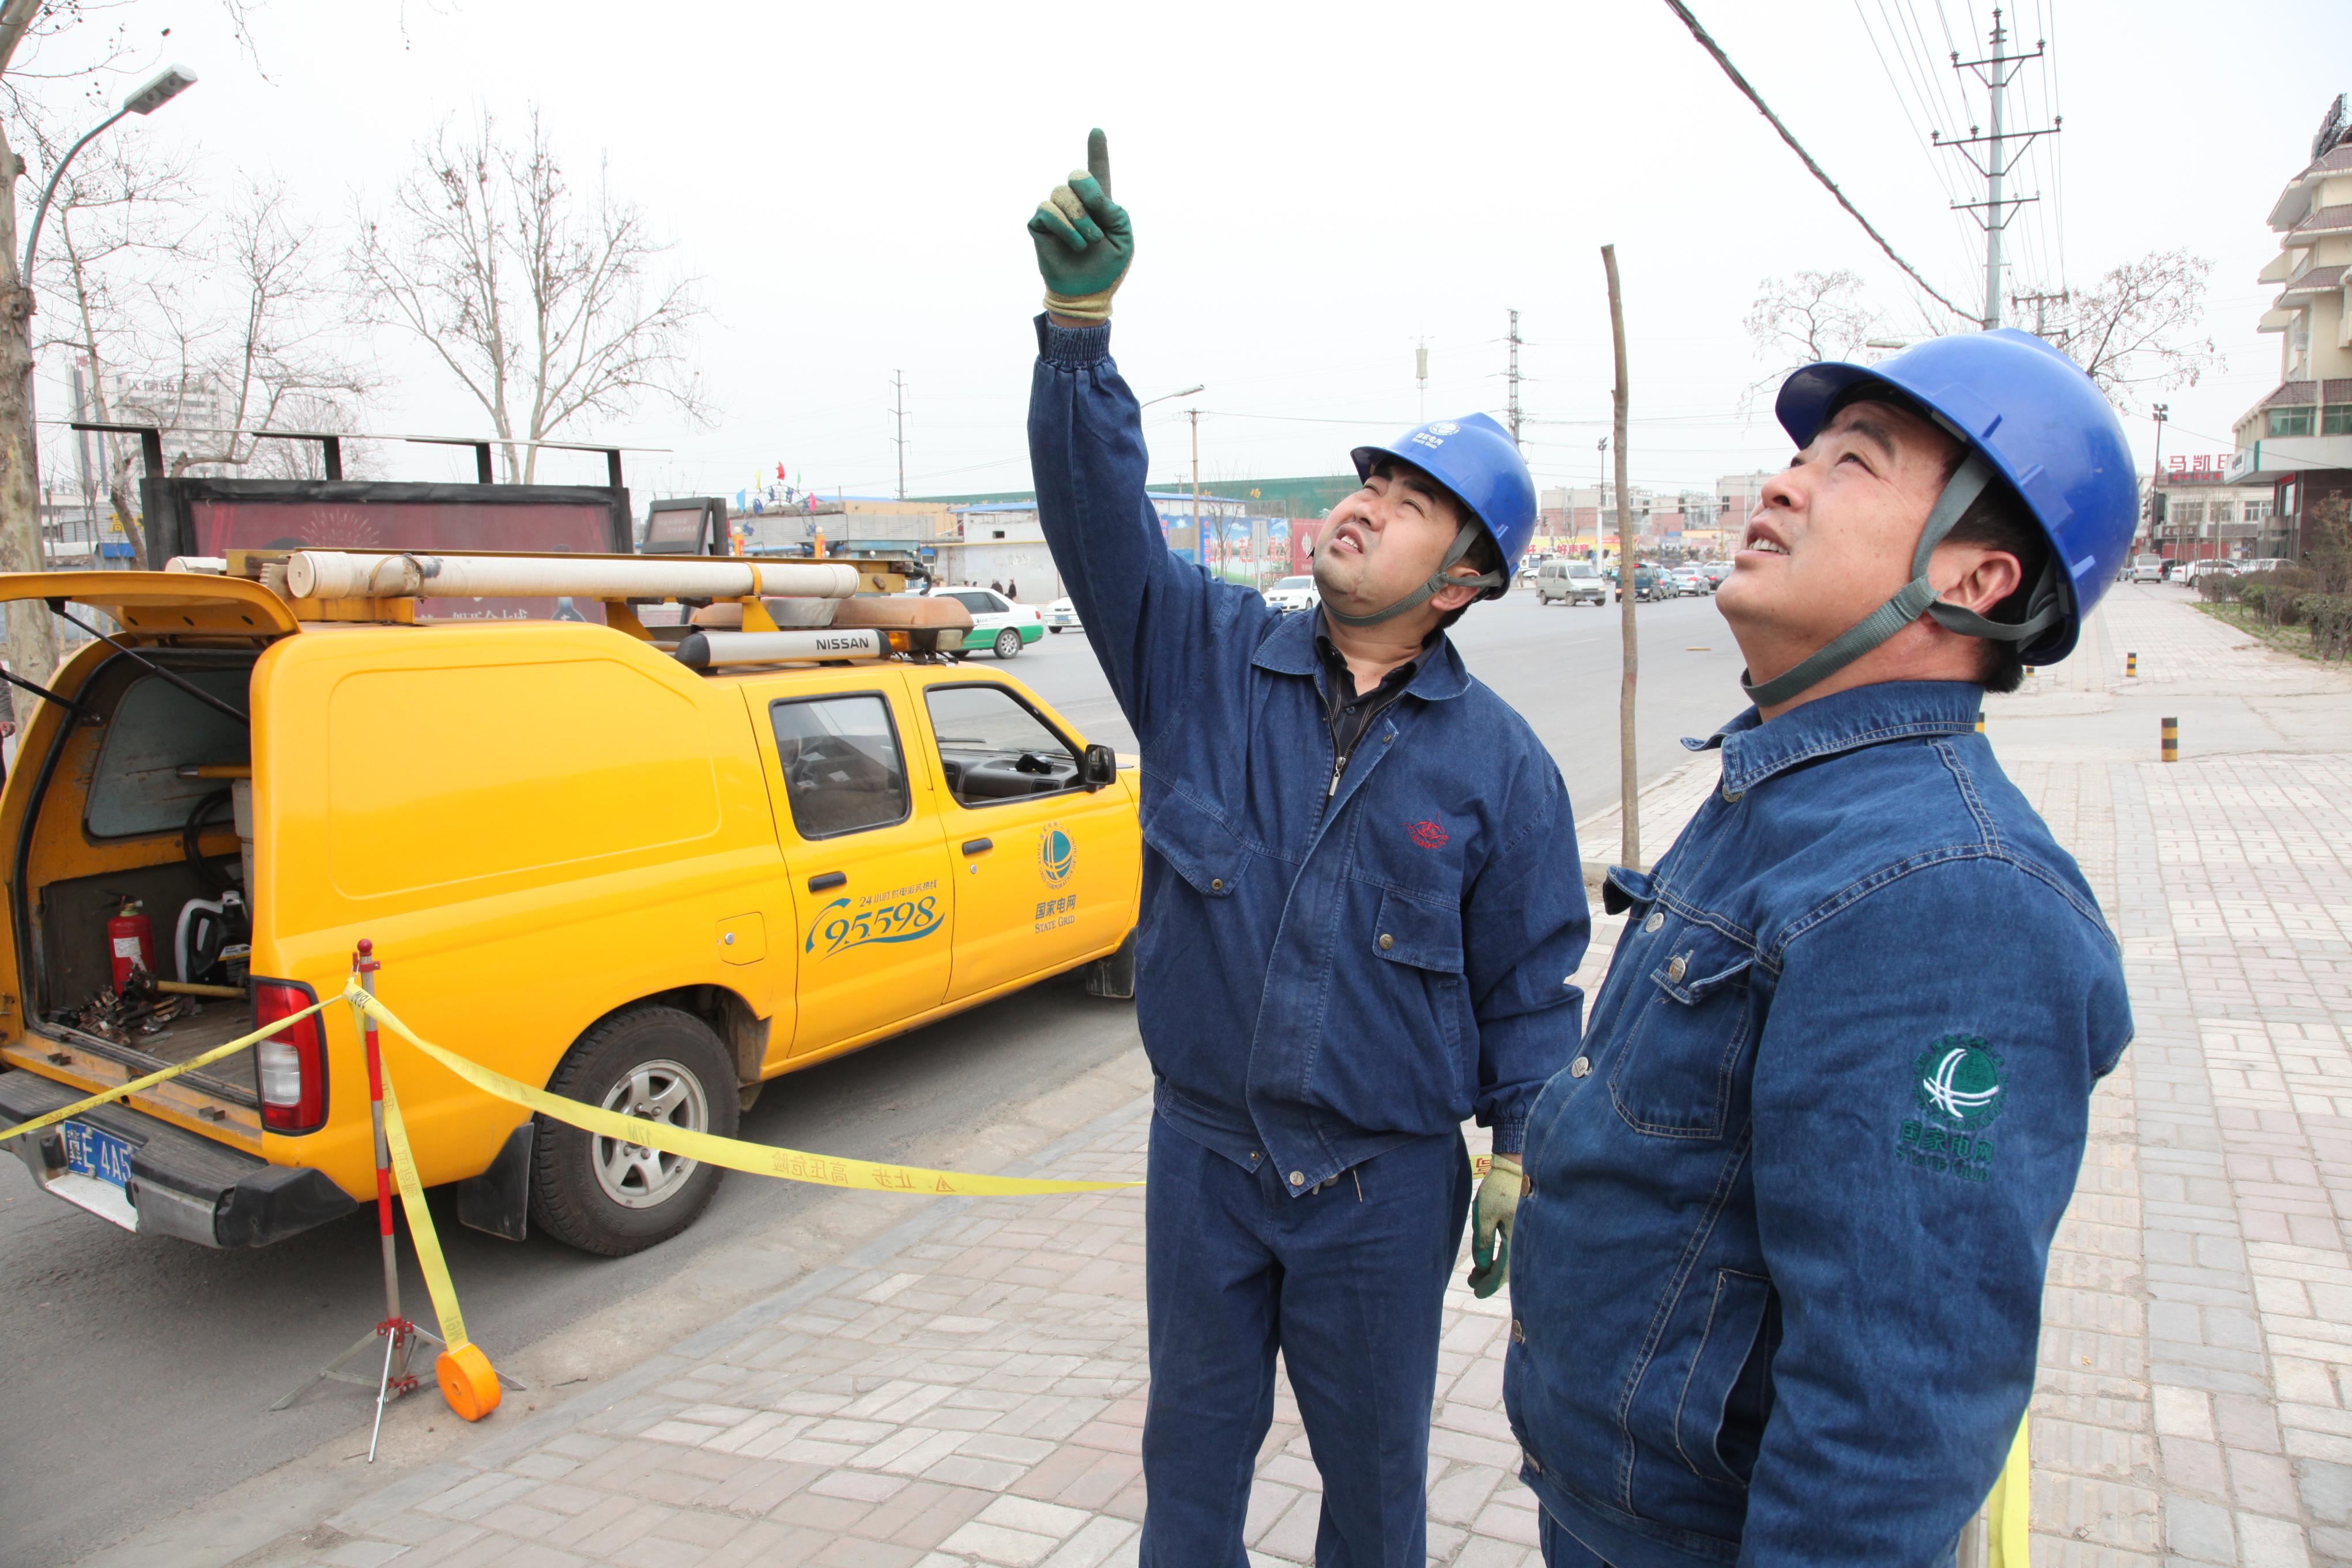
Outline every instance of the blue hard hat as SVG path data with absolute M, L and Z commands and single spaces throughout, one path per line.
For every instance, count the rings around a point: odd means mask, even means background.
M 2032 332 L 2005 329 L 1927 340 L 1872 367 L 1828 362 L 1800 368 L 1782 384 L 1775 405 L 1780 424 L 1801 448 L 1809 445 L 1852 388 L 1872 381 L 1891 386 L 1929 409 L 2011 485 L 2049 539 L 2063 587 L 2064 615 L 2021 652 L 2027 665 L 2053 665 L 2074 649 L 2082 623 L 2122 568 L 2136 531 L 2138 508 L 2137 479 L 2121 422 L 2106 398 L 2074 360 Z
M 1505 587 L 1533 535 L 1537 518 L 1536 494 L 1530 472 L 1507 428 L 1484 412 L 1423 424 L 1390 444 L 1355 447 L 1351 455 L 1360 479 L 1368 478 L 1374 461 L 1382 455 L 1397 458 L 1423 470 L 1445 486 L 1496 542 L 1502 558 Z

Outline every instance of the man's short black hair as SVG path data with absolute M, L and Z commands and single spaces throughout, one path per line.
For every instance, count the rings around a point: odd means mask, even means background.
M 2051 556 L 2046 533 L 2009 481 L 1996 471 L 1946 538 L 1949 541 L 2011 553 L 2020 562 L 2021 585 L 1987 612 L 1986 619 L 2012 624 L 2025 619 L 2032 592 L 2039 584 Z M 1979 682 L 1994 694 L 2011 694 L 2021 685 L 2024 669 L 2021 643 L 1985 639 Z M 1864 382 L 1835 402 L 1831 416 L 1855 403 L 1874 402 L 1895 407 L 1950 435 L 1948 426 L 1915 398 L 1886 384 Z M 1968 457 L 1969 445 L 1954 436 L 1954 448 L 1945 466 L 1944 480 L 1948 483 Z

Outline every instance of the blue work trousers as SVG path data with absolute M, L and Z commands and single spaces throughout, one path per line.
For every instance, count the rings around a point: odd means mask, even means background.
M 1255 1466 L 1272 1420 L 1276 1353 L 1282 1353 L 1325 1489 L 1315 1557 L 1319 1568 L 1422 1568 L 1425 1561 L 1427 1455 L 1445 1283 L 1458 1253 L 1472 1189 L 1471 1168 L 1459 1133 L 1417 1138 L 1361 1163 L 1298 1197 L 1263 1157 L 1249 1170 L 1154 1118 L 1146 1194 L 1150 1383 L 1142 1450 L 1147 1495 L 1140 1568 L 1244 1568 L 1244 1522 Z

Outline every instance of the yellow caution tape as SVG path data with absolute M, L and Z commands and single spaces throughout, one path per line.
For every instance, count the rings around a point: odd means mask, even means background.
M 415 1252 L 440 1327 L 446 1350 L 454 1352 L 469 1342 L 456 1290 L 425 1204 L 424 1188 L 418 1174 L 389 1070 L 384 1072 L 383 1087 L 386 1140 Z
M 839 1187 L 937 1195 L 1013 1195 L 1102 1191 L 1142 1185 L 1138 1181 L 1077 1181 L 982 1175 L 835 1157 L 731 1139 L 612 1111 L 559 1096 L 488 1068 L 421 1038 L 377 999 L 363 993 L 346 993 L 354 1004 L 385 1028 L 474 1088 L 592 1133 L 747 1173 Z
M 125 1083 L 0 1131 L 0 1142 L 49 1126 L 141 1091 L 230 1056 L 276 1034 L 343 998 L 339 994 L 180 1063 Z

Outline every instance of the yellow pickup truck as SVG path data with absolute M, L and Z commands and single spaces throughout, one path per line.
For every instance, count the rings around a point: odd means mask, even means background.
M 1015 680 L 945 658 L 962 628 L 839 629 L 839 623 L 902 621 L 868 574 L 780 630 L 757 570 L 743 598 L 682 593 L 689 624 L 648 629 L 630 608 L 664 598 L 668 563 L 570 557 L 548 570 L 559 591 L 607 600 L 607 621 L 415 622 L 420 574 L 460 582 L 467 558 L 367 558 L 364 571 L 316 551 L 294 561 L 183 571 L 0 576 L 0 600 L 42 599 L 101 631 L 57 671 L 0 796 L 5 879 L 0 935 L 0 1125 L 14 1124 L 228 1040 L 341 989 L 361 937 L 383 959 L 380 994 L 424 1037 L 559 1095 L 729 1136 L 761 1082 L 1081 966 L 1097 994 L 1131 996 L 1140 851 L 1134 774 Z M 8 1145 L 46 1190 L 131 1228 L 219 1247 L 260 1246 L 347 1212 L 374 1191 L 362 1049 L 347 1009 L 332 1007 L 269 1042 Z M 394 1046 L 391 1058 L 424 1181 L 457 1184 L 463 1221 L 518 1239 L 530 1221 L 576 1247 L 618 1256 L 676 1235 L 706 1206 L 719 1172 L 532 1117 Z

